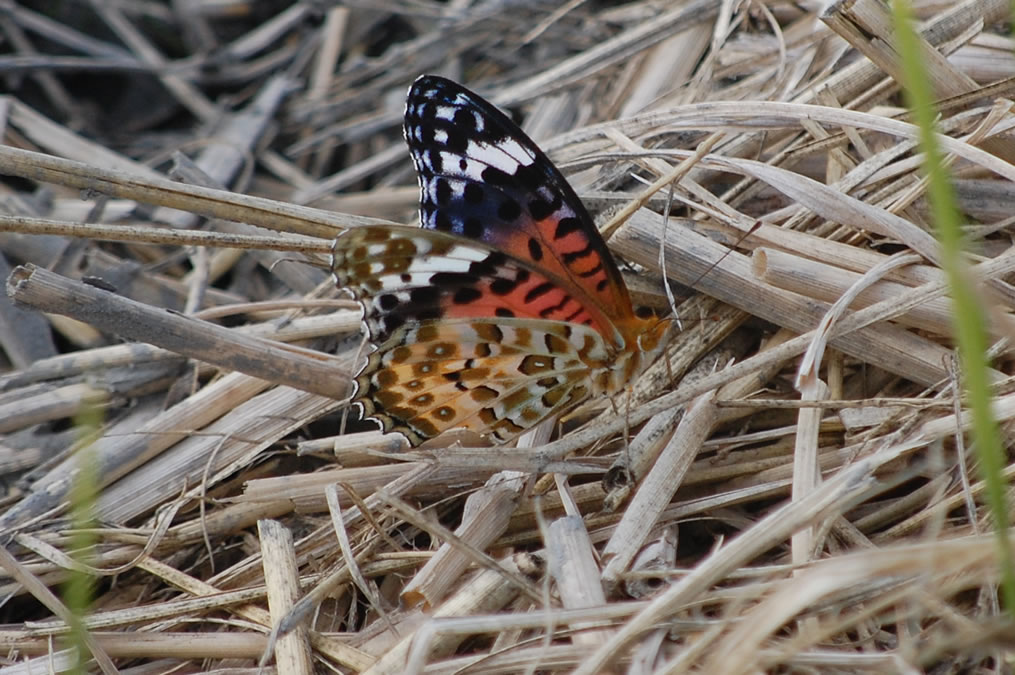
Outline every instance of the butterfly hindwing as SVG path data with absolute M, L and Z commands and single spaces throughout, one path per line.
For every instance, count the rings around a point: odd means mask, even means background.
M 609 359 L 609 351 L 596 330 L 555 321 L 523 319 L 443 319 L 399 327 L 370 357 L 369 362 L 357 378 L 358 398 L 367 415 L 380 419 L 386 430 L 403 432 L 414 444 L 452 428 L 465 428 L 506 443 L 550 415 L 561 413 L 582 402 L 606 384 L 589 378 L 590 369 L 602 369 Z
M 628 320 L 632 315 L 631 303 L 621 275 L 591 218 L 570 185 L 540 149 L 500 110 L 451 80 L 425 74 L 410 87 L 405 113 L 405 136 L 417 169 L 421 190 L 421 218 L 422 226 L 481 241 L 522 259 L 530 259 L 583 294 L 585 304 L 597 304 L 615 322 Z

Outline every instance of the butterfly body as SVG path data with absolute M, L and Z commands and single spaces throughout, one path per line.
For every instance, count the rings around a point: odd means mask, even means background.
M 337 284 L 352 291 L 364 306 L 364 321 L 375 349 L 357 377 L 356 401 L 387 430 L 400 431 L 414 444 L 452 428 L 464 427 L 506 442 L 551 415 L 563 413 L 589 397 L 618 392 L 658 354 L 668 322 L 636 316 L 617 266 L 579 199 L 556 168 L 523 132 L 491 105 L 454 82 L 424 75 L 409 89 L 404 132 L 420 178 L 422 227 L 374 226 L 355 228 L 335 239 L 332 267 Z

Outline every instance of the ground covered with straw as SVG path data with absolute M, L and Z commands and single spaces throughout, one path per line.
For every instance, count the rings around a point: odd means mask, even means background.
M 838 3 L 753 1 L 291 3 L 214 2 L 12 2 L 1 6 L 0 269 L 8 292 L 0 301 L 0 675 L 86 669 L 90 672 L 486 673 L 1011 672 L 1015 629 L 1000 600 L 1000 551 L 963 409 L 952 322 L 914 126 L 903 104 L 890 11 L 877 0 Z M 448 433 L 417 448 L 365 421 L 347 403 L 362 347 L 360 308 L 330 280 L 326 254 L 336 233 L 365 224 L 414 222 L 419 191 L 400 129 L 406 88 L 422 72 L 459 80 L 511 113 L 561 168 L 598 222 L 638 304 L 676 311 L 682 326 L 659 361 L 621 395 L 588 403 L 507 448 Z M 1009 373 L 1015 302 L 1011 204 L 1015 201 L 1015 60 L 1005 0 L 924 1 L 915 3 L 926 68 L 938 103 L 940 142 L 958 195 L 976 283 L 990 315 L 990 371 L 1003 435 L 1015 409 Z

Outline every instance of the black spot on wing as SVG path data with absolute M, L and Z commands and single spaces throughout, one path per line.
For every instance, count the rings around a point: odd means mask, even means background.
M 445 288 L 467 286 L 474 286 L 479 283 L 480 275 L 461 272 L 437 272 L 430 276 L 429 283 L 433 286 Z
M 515 199 L 507 198 L 501 203 L 497 210 L 497 214 L 502 220 L 510 222 L 515 220 L 520 217 L 522 212 L 521 207 Z
M 439 288 L 431 286 L 421 287 L 412 288 L 410 292 L 410 302 L 414 305 L 430 305 L 439 301 L 441 293 Z
M 442 311 L 436 307 L 431 307 L 420 310 L 414 312 L 414 317 L 416 321 L 422 321 L 438 319 L 442 317 Z
M 507 173 L 499 168 L 490 166 L 485 168 L 481 175 L 482 180 L 489 185 L 496 187 L 512 187 L 515 183 L 514 176 Z
M 453 193 L 449 183 L 445 178 L 437 178 L 435 185 L 435 191 L 436 204 L 439 206 L 445 206 L 450 203 Z
M 564 296 L 560 302 L 555 305 L 543 308 L 540 312 L 540 316 L 544 318 L 558 318 L 553 316 L 564 309 L 567 304 L 573 302 L 573 299 L 569 296 Z M 573 321 L 575 317 L 584 310 L 579 304 L 576 310 L 563 319 L 566 321 Z
M 453 298 L 453 303 L 460 305 L 470 304 L 478 300 L 482 297 L 482 293 L 477 289 L 470 286 L 465 286 L 455 291 Z
M 539 221 L 543 220 L 550 216 L 553 212 L 553 208 L 551 204 L 542 199 L 537 197 L 528 202 L 528 210 L 534 220 Z
M 594 248 L 587 246 L 580 250 L 563 254 L 561 258 L 569 265 L 595 253 Z
M 524 300 L 528 303 L 533 302 L 542 296 L 554 289 L 554 285 L 548 282 L 544 282 L 529 290 L 526 294 Z
M 454 230 L 454 224 L 451 220 L 448 212 L 440 209 L 437 209 L 432 215 L 432 219 L 428 218 L 425 209 L 421 219 L 424 223 L 431 222 L 433 223 L 433 228 L 440 231 L 451 232 Z
M 470 111 L 460 107 L 454 114 L 454 125 L 463 132 L 475 134 L 478 130 L 476 117 Z
M 574 232 L 582 230 L 582 223 L 578 218 L 572 217 L 564 217 L 557 224 L 554 235 L 556 239 L 561 239 Z
M 482 203 L 485 198 L 485 193 L 482 186 L 476 183 L 467 183 L 464 188 L 464 198 L 466 203 L 472 205 L 477 205 Z
M 543 250 L 541 244 L 534 238 L 529 237 L 528 246 L 529 254 L 533 261 L 537 262 L 541 260 L 543 256 Z
M 429 151 L 422 156 L 416 158 L 416 162 L 417 166 L 424 162 L 428 167 L 429 171 L 436 175 L 440 175 L 443 171 L 443 159 L 439 152 Z
M 514 279 L 499 278 L 493 281 L 490 285 L 491 292 L 499 296 L 509 295 L 519 284 Z
M 396 314 L 392 314 L 384 317 L 381 321 L 382 336 L 386 338 L 389 335 L 404 325 L 406 321 L 405 317 Z
M 468 238 L 479 240 L 481 240 L 484 229 L 483 223 L 479 218 L 473 217 L 468 217 L 463 222 L 459 233 Z

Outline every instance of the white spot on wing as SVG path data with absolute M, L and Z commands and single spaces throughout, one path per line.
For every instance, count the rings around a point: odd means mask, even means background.
M 430 284 L 429 275 L 435 272 L 467 272 L 471 264 L 471 261 L 462 259 L 438 258 L 438 259 L 426 257 L 414 259 L 406 271 L 412 275 L 419 273 L 426 273 L 426 278 L 416 279 L 414 275 L 411 284 L 418 286 Z
M 485 260 L 489 253 L 486 251 L 476 248 L 458 245 L 453 248 L 449 251 L 449 256 L 466 259 L 472 261 L 480 261 Z
M 499 169 L 509 175 L 513 175 L 517 170 L 519 166 L 519 162 L 504 151 L 500 145 L 480 143 L 473 141 L 469 143 L 466 153 L 468 156 L 485 165 Z M 481 175 L 482 168 L 477 173 Z
M 497 142 L 496 146 L 500 151 L 505 153 L 516 160 L 520 164 L 528 165 L 535 161 L 535 157 L 531 151 L 520 144 L 513 138 L 507 137 Z
M 456 107 L 452 106 L 440 105 L 436 106 L 435 115 L 436 118 L 448 121 L 452 121 L 456 112 Z
M 457 153 L 445 152 L 440 152 L 442 163 L 445 175 L 459 176 L 478 182 L 482 182 L 482 173 L 484 166 L 476 161 L 468 161 L 468 158 Z M 465 166 L 463 169 L 460 165 L 464 159 Z M 468 157 L 475 157 L 471 152 Z M 470 143 L 470 149 L 474 145 Z
M 427 201 L 436 204 L 437 200 L 437 179 L 428 180 L 421 174 L 419 177 L 419 183 L 424 194 L 424 201 Z
M 372 258 L 380 256 L 386 252 L 388 245 L 387 243 L 380 243 L 378 244 L 369 244 L 367 247 L 367 255 Z

